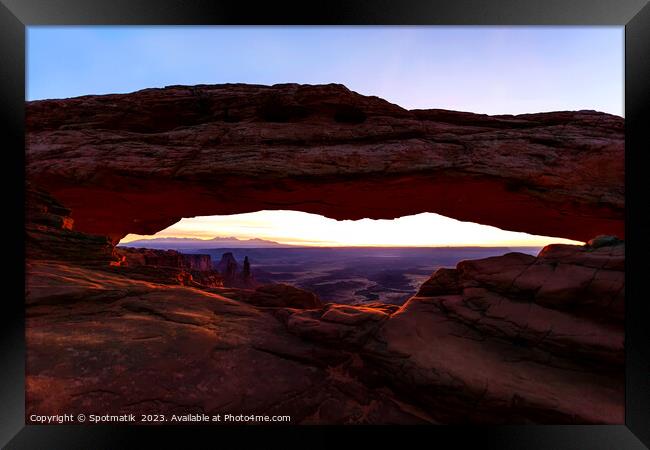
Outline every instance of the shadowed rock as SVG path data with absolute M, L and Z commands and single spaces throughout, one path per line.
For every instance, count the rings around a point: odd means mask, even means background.
M 318 308 L 322 307 L 322 303 L 314 293 L 285 284 L 279 283 L 262 286 L 256 289 L 252 295 L 246 300 L 250 303 L 258 306 L 277 307 L 302 308 Z
M 222 287 L 224 283 L 220 274 L 213 269 L 210 255 L 194 254 L 183 254 L 173 250 L 160 250 L 144 248 L 117 247 L 114 252 L 120 259 L 119 264 L 113 264 L 113 271 L 122 273 L 135 279 L 153 281 L 151 282 L 180 284 L 185 286 L 206 287 Z
M 67 261 L 78 263 L 94 264 L 107 266 L 111 263 L 116 263 L 118 259 L 114 252 L 113 245 L 107 236 L 92 235 L 73 230 L 74 220 L 70 217 L 71 211 L 62 205 L 49 194 L 32 186 L 28 186 L 26 190 L 26 222 L 25 226 L 26 238 L 26 255 L 28 259 L 45 259 Z
M 618 303 L 623 301 L 623 287 L 617 284 L 624 247 L 618 244 L 596 248 L 584 246 L 548 246 L 536 258 L 517 254 L 460 263 L 456 269 L 436 272 L 419 293 L 398 309 L 393 305 L 359 306 L 329 304 L 306 309 L 290 307 L 297 291 L 288 287 L 265 287 L 252 294 L 265 298 L 263 309 L 250 304 L 251 291 L 220 288 L 204 290 L 133 279 L 125 274 L 53 261 L 35 261 L 28 263 L 27 356 L 27 412 L 54 413 L 63 409 L 72 413 L 223 413 L 254 409 L 257 414 L 292 414 L 293 423 L 473 423 L 622 424 L 624 420 L 623 324 Z M 577 267 L 598 270 L 589 284 L 568 275 Z M 566 286 L 558 290 L 545 270 L 559 258 L 568 260 L 553 269 Z M 559 295 L 564 288 L 574 292 L 570 298 Z

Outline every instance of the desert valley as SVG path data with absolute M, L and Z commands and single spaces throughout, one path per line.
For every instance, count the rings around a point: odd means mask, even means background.
M 239 240 L 232 238 L 215 240 L 196 240 L 149 239 L 120 244 L 118 251 L 123 251 L 128 258 L 132 248 L 144 248 L 152 250 L 171 250 L 186 255 L 201 255 L 210 259 L 209 266 L 222 275 L 225 286 L 252 288 L 274 283 L 284 283 L 312 292 L 325 302 L 351 304 L 361 304 L 373 301 L 400 305 L 416 293 L 420 286 L 438 268 L 454 268 L 458 262 L 467 259 L 476 259 L 502 255 L 514 251 L 535 255 L 542 249 L 535 247 L 464 247 L 435 248 L 417 247 L 336 247 L 332 248 L 291 246 L 263 240 Z M 151 259 L 163 252 L 138 250 Z M 177 265 L 172 261 L 167 265 Z M 159 266 L 166 264 L 158 261 Z M 243 268 L 248 263 L 248 269 Z

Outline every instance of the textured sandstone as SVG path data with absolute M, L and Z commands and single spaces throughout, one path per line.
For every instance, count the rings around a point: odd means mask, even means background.
M 257 288 L 251 296 L 246 300 L 250 303 L 258 306 L 275 307 L 306 308 L 317 308 L 322 306 L 322 303 L 314 293 L 285 284 L 280 283 L 276 284 L 265 285 Z
M 285 85 L 270 86 L 222 85 L 150 89 L 130 94 L 32 102 L 27 105 L 28 177 L 38 188 L 27 191 L 27 413 L 229 413 L 290 414 L 297 423 L 623 423 L 623 388 L 624 244 L 608 234 L 623 237 L 623 119 L 590 111 L 494 116 L 438 110 L 408 111 L 374 97 L 360 96 L 339 85 L 315 86 Z M 591 241 L 585 246 L 550 245 L 536 257 L 517 253 L 459 263 L 455 269 L 439 269 L 404 306 L 373 304 L 361 306 L 323 304 L 312 294 L 282 284 L 251 289 L 223 287 L 221 277 L 205 269 L 206 258 L 154 251 L 113 249 L 112 244 L 128 232 L 151 234 L 186 216 L 245 212 L 263 209 L 299 209 L 339 218 L 386 218 L 427 211 L 519 231 Z M 223 270 L 239 271 L 226 256 Z
M 624 235 L 624 139 L 622 118 L 592 111 L 542 113 L 513 116 L 494 116 L 439 110 L 406 110 L 378 98 L 361 96 L 340 85 L 282 85 L 268 86 L 233 84 L 229 85 L 174 86 L 125 94 L 30 102 L 27 106 L 27 176 L 72 210 L 77 230 L 119 239 L 127 233 L 152 234 L 185 217 L 215 214 L 231 214 L 265 209 L 292 209 L 322 214 L 339 219 L 391 218 L 425 211 L 513 230 L 585 241 L 599 234 Z
M 52 413 L 65 407 L 68 412 L 221 413 L 253 409 L 260 414 L 291 414 L 295 423 L 594 423 L 622 424 L 624 420 L 623 322 L 620 314 L 624 287 L 613 297 L 612 273 L 622 275 L 623 244 L 597 246 L 548 246 L 536 257 L 518 254 L 459 263 L 456 269 L 438 270 L 415 297 L 399 308 L 393 305 L 314 305 L 310 310 L 278 304 L 261 308 L 250 304 L 255 291 L 222 288 L 198 289 L 135 279 L 127 273 L 52 261 L 35 261 L 28 264 L 27 354 L 27 412 Z M 554 267 L 554 274 L 564 281 L 575 267 L 598 269 L 589 285 L 576 281 L 578 301 L 548 301 L 542 288 L 549 283 L 545 268 L 561 255 L 567 262 Z
M 143 265 L 163 267 L 169 267 L 189 269 L 200 271 L 209 271 L 213 270 L 211 256 L 206 254 L 184 254 L 174 250 L 158 250 L 145 248 L 117 247 L 115 251 L 117 255 L 123 256 L 123 265 L 128 266 L 138 266 Z
M 27 401 L 28 412 L 55 413 L 63 409 L 74 413 L 139 412 L 171 413 L 240 411 L 249 407 L 266 414 L 291 414 L 297 423 L 623 423 L 624 305 L 624 243 L 610 237 L 598 237 L 585 246 L 549 245 L 537 257 L 516 253 L 459 263 L 455 269 L 439 269 L 401 309 L 393 305 L 321 305 L 312 294 L 286 286 L 268 286 L 255 290 L 222 288 L 220 283 L 180 277 L 203 272 L 146 262 L 172 264 L 167 252 L 127 250 L 143 257 L 140 264 L 109 265 L 124 249 L 113 252 L 108 240 L 73 231 L 68 211 L 43 193 L 34 192 L 28 216 L 27 313 Z
M 212 268 L 212 263 L 210 255 L 194 254 L 183 254 L 173 250 L 159 250 L 143 248 L 117 247 L 114 253 L 120 260 L 108 270 L 126 275 L 137 280 L 143 280 L 161 283 L 167 283 L 206 288 L 211 287 L 223 287 L 224 281 L 220 274 Z
M 79 263 L 105 265 L 117 261 L 111 241 L 105 236 L 91 235 L 73 230 L 74 222 L 70 216 L 71 211 L 62 205 L 47 193 L 32 186 L 28 186 L 26 190 L 26 222 L 25 226 L 26 238 L 26 256 L 30 259 L 47 259 L 67 261 L 72 261 Z
M 27 362 L 26 396 L 28 414 L 56 414 L 63 410 L 73 414 L 178 414 L 199 413 L 212 414 L 243 413 L 291 415 L 293 424 L 391 423 L 395 424 L 436 423 L 422 409 L 396 396 L 389 388 L 373 389 L 352 373 L 360 363 L 359 357 L 343 348 L 332 349 L 304 340 L 288 331 L 273 315 L 275 310 L 265 310 L 203 290 L 134 280 L 123 275 L 55 262 L 28 263 Z
M 232 252 L 227 252 L 222 255 L 220 260 L 215 266 L 216 269 L 220 274 L 224 281 L 224 286 L 228 287 L 246 289 L 252 289 L 259 285 L 253 278 L 250 266 L 247 258 L 244 259 L 244 263 L 241 267 L 235 258 Z
M 305 339 L 335 347 L 355 349 L 365 364 L 356 374 L 364 379 L 381 380 L 402 398 L 410 399 L 437 421 L 446 423 L 624 423 L 623 272 L 620 264 L 624 256 L 624 244 L 613 240 L 601 247 L 556 245 L 546 247 L 538 257 L 513 253 L 502 256 L 458 263 L 457 269 L 439 269 L 414 297 L 396 311 L 387 313 L 363 307 L 331 305 L 320 311 L 289 312 L 283 316 L 289 330 Z M 575 276 L 578 267 L 589 271 L 589 280 Z M 559 254 L 566 262 L 555 266 Z
M 455 269 L 440 269 L 423 285 L 418 294 L 406 303 L 377 334 L 374 347 L 387 350 L 408 359 L 397 379 L 404 387 L 447 404 L 446 413 L 463 410 L 463 405 L 475 405 L 460 416 L 437 417 L 442 421 L 475 420 L 491 420 L 486 417 L 497 413 L 503 422 L 523 420 L 588 423 L 622 423 L 624 399 L 624 337 L 623 314 L 624 286 L 624 244 L 612 240 L 609 245 L 597 247 L 587 246 L 552 245 L 544 248 L 537 257 L 514 253 L 481 260 L 462 261 Z M 382 362 L 387 372 L 395 369 Z
M 517 299 L 555 309 L 569 310 L 583 314 L 601 314 L 609 320 L 623 321 L 624 313 L 624 244 L 621 242 L 614 245 L 599 247 L 579 246 L 556 244 L 545 247 L 536 258 L 530 255 L 518 253 L 511 253 L 501 256 L 476 260 L 461 261 L 453 272 L 448 269 L 443 269 L 424 284 L 417 296 L 447 295 L 461 294 L 479 297 L 481 289 L 513 299 Z

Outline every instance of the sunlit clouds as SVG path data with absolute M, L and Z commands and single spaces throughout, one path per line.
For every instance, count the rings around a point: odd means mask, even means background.
M 432 213 L 424 213 L 402 217 L 392 220 L 374 220 L 370 219 L 338 221 L 318 215 L 295 211 L 278 210 L 274 211 L 265 210 L 256 212 L 225 216 L 209 216 L 190 218 L 185 218 L 153 236 L 129 235 L 123 239 L 122 243 L 140 239 L 166 237 L 209 239 L 216 237 L 235 237 L 241 239 L 261 238 L 284 244 L 308 246 L 404 246 L 408 247 L 469 246 L 542 246 L 552 243 L 582 244 L 578 242 L 560 238 L 531 235 L 526 233 L 506 231 L 495 227 L 460 221 Z

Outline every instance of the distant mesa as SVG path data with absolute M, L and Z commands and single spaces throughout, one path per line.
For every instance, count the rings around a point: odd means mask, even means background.
M 169 237 L 171 238 L 162 238 L 144 239 L 118 244 L 121 247 L 132 247 L 158 249 L 164 250 L 171 249 L 200 249 L 223 248 L 289 248 L 294 246 L 273 241 L 256 238 L 250 239 L 239 239 L 235 237 L 216 237 L 211 239 L 183 238 Z
M 215 268 L 220 274 L 223 279 L 224 286 L 228 287 L 247 288 L 255 287 L 256 283 L 252 275 L 250 264 L 248 257 L 245 257 L 242 269 L 236 260 L 232 252 L 227 252 L 222 255 L 221 259 L 215 266 Z
M 223 254 L 221 259 L 216 266 L 216 268 L 221 275 L 225 278 L 229 279 L 234 279 L 238 275 L 239 271 L 239 265 L 231 251 Z
M 183 254 L 173 250 L 166 250 L 126 247 L 114 249 L 114 256 L 118 258 L 117 262 L 111 263 L 111 267 L 117 268 L 119 273 L 128 275 L 132 279 L 143 280 L 166 284 L 168 283 L 201 288 L 224 287 L 224 281 L 220 274 L 214 270 L 211 256 L 206 254 Z

